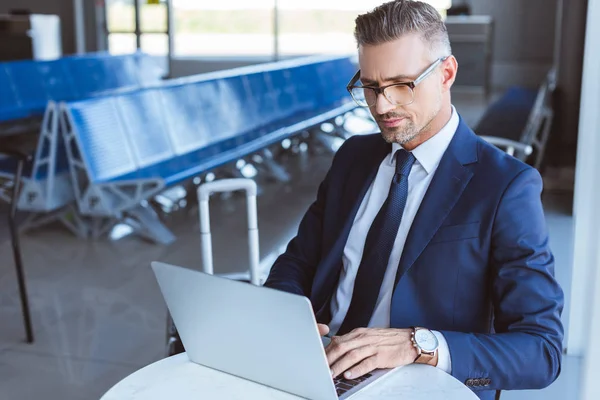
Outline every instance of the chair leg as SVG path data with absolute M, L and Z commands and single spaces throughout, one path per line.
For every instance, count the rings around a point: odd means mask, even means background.
M 499 390 L 496 391 L 495 400 L 500 400 L 501 396 L 501 391 Z
M 18 281 L 22 311 L 26 333 L 26 339 L 27 343 L 33 343 L 34 339 L 33 331 L 31 321 L 29 305 L 22 260 L 20 248 L 19 238 L 16 226 L 16 213 L 23 166 L 23 161 L 19 160 L 17 168 L 11 202 L 11 209 L 9 215 L 9 225 L 14 258 Z

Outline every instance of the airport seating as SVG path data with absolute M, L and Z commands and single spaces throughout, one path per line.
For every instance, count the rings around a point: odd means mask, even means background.
M 30 117 L 42 117 L 49 101 L 70 101 L 92 97 L 102 92 L 125 87 L 140 87 L 156 83 L 161 77 L 158 69 L 147 68 L 152 63 L 148 56 L 142 53 L 114 56 L 103 52 L 61 58 L 49 61 L 35 61 L 31 60 L 7 62 L 0 62 L 0 85 L 3 89 L 0 93 L 0 122 L 16 121 Z
M 354 109 L 355 105 L 344 88 L 356 69 L 349 57 L 320 57 L 303 58 L 211 73 L 176 80 L 153 87 L 112 94 L 82 101 L 66 102 L 61 105 L 61 123 L 79 211 L 83 216 L 103 219 L 107 222 L 98 228 L 98 234 L 113 222 L 127 218 L 136 221 L 139 233 L 159 243 L 171 243 L 175 237 L 160 221 L 147 201 L 165 189 L 184 182 L 212 169 L 254 153 L 299 133 L 329 121 Z
M 68 164 L 62 138 L 59 132 L 57 105 L 59 101 L 72 101 L 95 97 L 107 92 L 125 88 L 137 88 L 156 84 L 161 81 L 162 72 L 151 57 L 142 53 L 114 56 L 104 52 L 65 57 L 50 61 L 20 61 L 0 63 L 0 138 L 30 135 L 35 135 L 35 145 L 31 147 L 33 158 L 31 165 L 26 166 L 23 176 L 24 187 L 19 198 L 18 206 L 19 210 L 45 214 L 61 208 L 74 201 L 68 173 Z M 0 162 L 0 179 L 9 180 L 15 175 L 17 161 L 10 158 L 2 158 Z
M 547 75 L 543 83 L 537 90 L 520 87 L 512 87 L 506 91 L 502 97 L 490 105 L 474 131 L 485 139 L 519 159 L 530 164 L 539 169 L 542 164 L 546 143 L 548 139 L 553 118 L 552 96 L 556 86 L 556 73 L 553 68 Z

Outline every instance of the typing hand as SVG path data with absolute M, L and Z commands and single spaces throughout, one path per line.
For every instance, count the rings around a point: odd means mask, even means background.
M 373 371 L 377 369 L 393 368 L 413 363 L 417 355 L 417 350 L 413 347 L 410 329 L 396 329 L 360 328 L 342 336 L 334 336 L 325 350 L 330 367 L 334 378 L 343 373 L 345 379 L 355 379 Z

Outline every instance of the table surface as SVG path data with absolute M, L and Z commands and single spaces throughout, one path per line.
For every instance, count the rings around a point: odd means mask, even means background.
M 245 400 L 250 399 L 273 400 L 290 400 L 301 399 L 299 397 L 190 362 L 186 354 L 184 353 L 154 363 L 130 375 L 117 384 L 104 395 L 101 400 L 154 400 L 170 398 L 184 399 L 218 399 Z M 352 399 L 360 400 L 375 399 L 381 400 L 402 398 L 404 400 L 478 400 L 473 392 L 450 375 L 434 367 L 423 365 L 411 365 L 393 370 L 380 381 L 364 389 Z

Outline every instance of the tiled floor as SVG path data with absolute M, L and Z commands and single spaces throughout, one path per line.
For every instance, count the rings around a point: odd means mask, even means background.
M 200 256 L 197 211 L 194 206 L 167 216 L 167 224 L 178 237 L 176 243 L 167 247 L 145 242 L 132 235 L 115 242 L 79 240 L 59 227 L 50 227 L 23 235 L 22 243 L 36 337 L 36 343 L 29 345 L 25 344 L 9 242 L 0 243 L 0 400 L 27 400 L 37 398 L 68 400 L 97 399 L 116 382 L 136 370 L 164 356 L 165 346 L 166 308 L 149 266 L 150 261 L 159 260 L 195 268 L 200 268 Z M 303 154 L 289 157 L 284 163 L 293 174 L 292 184 L 262 183 L 263 192 L 259 198 L 259 223 L 262 259 L 278 254 L 293 234 L 306 207 L 313 201 L 317 187 L 331 162 L 330 154 L 312 155 Z M 246 265 L 245 212 L 243 198 L 235 197 L 225 201 L 214 200 L 211 204 L 216 273 L 242 272 Z M 571 222 L 569 200 L 554 194 L 546 199 L 547 216 L 557 261 L 557 276 L 567 291 L 570 280 L 570 242 Z M 578 360 L 566 359 L 562 377 L 549 390 L 542 392 L 506 393 L 503 399 L 561 399 L 571 393 L 579 374 Z M 467 96 L 454 102 L 467 122 L 474 125 L 485 107 L 484 100 Z
M 162 297 L 149 266 L 151 261 L 159 260 L 194 268 L 200 268 L 199 234 L 196 209 L 191 208 L 169 216 L 168 223 L 178 237 L 177 242 L 167 247 L 151 244 L 130 236 L 116 242 L 80 240 L 59 228 L 47 229 L 23 235 L 22 244 L 36 338 L 34 345 L 24 344 L 15 275 L 13 270 L 9 242 L 0 245 L 0 386 L 0 399 L 28 400 L 43 395 L 52 399 L 97 399 L 116 382 L 139 368 L 163 357 L 165 352 L 166 310 Z M 295 173 L 292 185 L 262 184 L 264 191 L 259 200 L 259 222 L 262 258 L 266 258 L 271 252 L 280 250 L 293 234 L 303 213 L 314 197 L 318 185 L 330 163 L 330 156 L 294 157 L 287 163 Z M 247 267 L 245 212 L 243 198 L 236 197 L 225 202 L 213 201 L 211 207 L 216 273 L 243 272 Z

